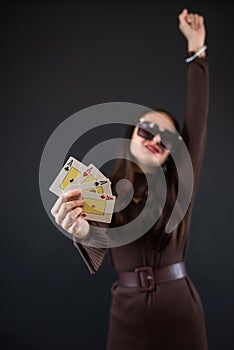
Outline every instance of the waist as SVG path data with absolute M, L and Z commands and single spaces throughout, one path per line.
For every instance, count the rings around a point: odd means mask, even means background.
M 158 268 L 153 268 L 150 266 L 146 266 L 135 268 L 134 271 L 118 271 L 119 283 L 120 286 L 133 287 L 139 288 L 142 291 L 150 291 L 156 289 L 156 285 L 167 282 L 173 280 L 180 279 L 186 276 L 187 274 L 185 263 L 184 261 L 181 261 L 164 267 Z

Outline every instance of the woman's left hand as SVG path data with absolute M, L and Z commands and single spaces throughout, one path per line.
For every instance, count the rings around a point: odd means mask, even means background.
M 206 31 L 204 23 L 204 17 L 196 13 L 188 13 L 188 9 L 184 9 L 179 15 L 178 17 L 179 21 L 179 29 L 186 39 L 188 44 L 188 51 L 194 51 L 196 52 L 204 46 L 206 37 Z M 205 56 L 205 52 L 202 53 L 201 56 Z

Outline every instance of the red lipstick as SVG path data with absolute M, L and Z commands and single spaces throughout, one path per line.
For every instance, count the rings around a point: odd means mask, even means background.
M 162 152 L 161 150 L 157 145 L 147 144 L 145 147 L 151 152 L 154 154 L 161 154 Z

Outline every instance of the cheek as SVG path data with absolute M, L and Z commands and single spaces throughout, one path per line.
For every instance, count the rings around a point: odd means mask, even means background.
M 143 144 L 145 140 L 143 140 L 145 139 L 137 135 L 137 131 L 136 127 L 132 135 L 131 140 L 132 141 L 131 144 L 135 142 L 135 143 L 142 144 Z
M 130 153 L 135 156 L 137 151 L 137 146 L 135 142 L 136 141 L 132 141 L 131 139 L 130 146 Z
M 130 152 L 135 156 L 137 156 L 138 152 L 141 150 L 141 146 L 143 145 L 145 140 L 137 135 L 136 131 L 135 131 L 132 136 L 130 144 Z
M 130 153 L 137 159 L 138 159 L 142 152 L 142 145 L 139 143 L 135 141 L 131 141 L 130 146 Z

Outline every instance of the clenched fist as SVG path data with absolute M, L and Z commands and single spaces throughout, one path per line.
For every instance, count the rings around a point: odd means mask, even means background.
M 196 52 L 204 46 L 206 37 L 206 31 L 204 23 L 204 17 L 196 13 L 188 13 L 188 9 L 184 9 L 179 15 L 178 17 L 179 23 L 179 28 L 181 32 L 184 36 L 187 41 L 188 49 L 188 51 L 194 51 Z M 205 56 L 205 52 L 203 52 L 200 57 Z

